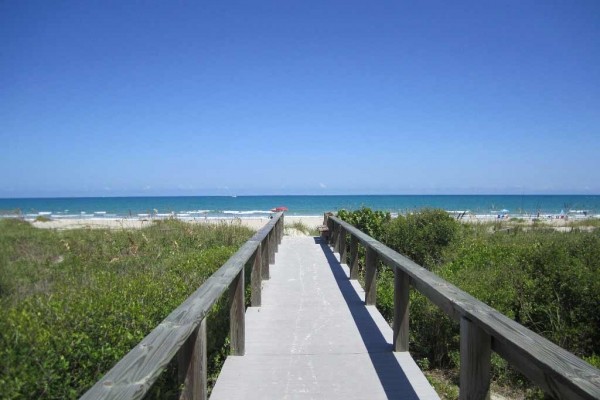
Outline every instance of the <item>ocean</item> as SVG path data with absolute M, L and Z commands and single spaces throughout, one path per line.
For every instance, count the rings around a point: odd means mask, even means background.
M 449 211 L 468 211 L 473 214 L 490 215 L 509 213 L 513 216 L 523 215 L 572 213 L 580 215 L 600 215 L 600 195 L 341 195 L 319 196 L 306 196 L 202 196 L 156 197 L 97 197 L 75 198 L 22 198 L 0 199 L 0 217 L 9 217 L 17 215 L 30 219 L 43 215 L 56 219 L 69 218 L 132 218 L 165 217 L 173 216 L 184 219 L 209 218 L 245 218 L 268 217 L 275 207 L 283 206 L 288 208 L 287 215 L 298 216 L 322 216 L 324 212 L 345 209 L 354 210 L 364 206 L 397 214 L 401 214 L 428 207 L 439 208 Z

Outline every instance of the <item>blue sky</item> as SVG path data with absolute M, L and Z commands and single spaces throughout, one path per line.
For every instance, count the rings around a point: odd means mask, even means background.
M 542 193 L 600 193 L 600 2 L 596 1 L 299 1 L 187 2 L 97 1 L 0 1 L 0 197 L 57 196 L 264 194 Z

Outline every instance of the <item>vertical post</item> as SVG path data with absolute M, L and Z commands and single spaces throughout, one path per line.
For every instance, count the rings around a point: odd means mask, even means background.
M 262 276 L 261 272 L 262 266 L 262 260 L 261 256 L 262 254 L 261 243 L 259 243 L 255 253 L 253 262 L 252 266 L 251 277 L 251 307 L 257 307 L 261 305 L 261 286 Z
M 327 221 L 328 232 L 327 239 L 327 244 L 331 244 L 333 243 L 334 229 L 334 223 L 332 219 L 328 218 Z
M 268 236 L 269 246 L 269 264 L 274 264 L 275 260 L 276 243 L 275 236 L 273 229 L 269 232 Z
M 403 352 L 408 351 L 409 347 L 409 292 L 410 288 L 409 283 L 409 276 L 398 268 L 394 268 L 394 306 L 393 329 L 393 343 L 394 351 L 399 352 Z
M 206 336 L 206 318 L 204 318 L 193 332 L 179 351 L 178 356 L 178 371 L 179 379 L 183 386 L 180 395 L 180 400 L 207 400 L 207 367 Z
M 350 271 L 350 279 L 358 279 L 358 239 L 353 235 L 351 235 L 350 250 L 350 263 L 349 267 Z
M 460 389 L 459 400 L 484 399 L 490 399 L 490 369 L 491 347 L 491 336 L 465 317 L 461 317 L 460 324 Z
M 261 255 L 262 265 L 261 272 L 261 276 L 263 280 L 267 280 L 270 278 L 269 255 L 269 239 L 268 234 L 263 240 L 261 244 L 262 253 Z
M 279 239 L 279 243 L 281 243 L 284 235 L 284 214 L 282 214 L 280 218 L 280 222 Z
M 340 263 L 343 264 L 347 263 L 346 256 L 346 232 L 344 228 L 340 226 L 338 241 L 339 241 L 338 247 L 339 251 L 340 259 Z
M 245 352 L 245 319 L 244 272 L 243 268 L 232 282 L 229 289 L 230 297 L 230 328 L 231 354 L 242 356 Z
M 335 225 L 334 230 L 333 246 L 334 245 L 333 251 L 335 252 L 339 252 L 339 239 L 341 226 L 338 224 L 333 224 Z
M 371 247 L 367 247 L 366 255 L 365 278 L 365 305 L 376 305 L 376 278 L 377 258 L 377 253 Z
M 280 224 L 279 226 L 280 220 L 277 220 L 276 224 L 273 227 L 272 231 L 274 248 L 273 252 L 274 254 L 278 252 L 279 242 L 279 230 Z

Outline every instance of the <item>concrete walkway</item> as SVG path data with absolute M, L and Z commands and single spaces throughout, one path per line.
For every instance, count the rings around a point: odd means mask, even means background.
M 375 307 L 364 305 L 364 293 L 357 281 L 349 281 L 347 265 L 340 265 L 336 255 L 316 237 L 284 237 L 271 272 L 270 280 L 263 282 L 262 306 L 248 308 L 246 314 L 246 356 L 228 356 L 212 394 L 211 399 L 412 399 L 439 399 L 409 354 L 392 352 L 392 330 Z

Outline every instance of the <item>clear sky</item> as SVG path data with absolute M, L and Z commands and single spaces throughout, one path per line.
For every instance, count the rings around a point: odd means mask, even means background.
M 57 196 L 264 194 L 545 193 L 600 193 L 600 1 L 332 1 L 7 1 L 0 1 L 0 197 Z

